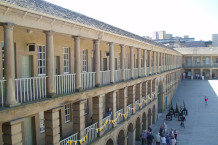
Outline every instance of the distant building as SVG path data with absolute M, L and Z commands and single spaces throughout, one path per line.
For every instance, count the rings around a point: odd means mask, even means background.
M 214 47 L 218 47 L 218 34 L 213 34 L 212 37 L 212 46 Z

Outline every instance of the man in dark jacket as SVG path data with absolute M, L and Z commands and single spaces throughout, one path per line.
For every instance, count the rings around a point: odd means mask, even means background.
M 148 145 L 152 145 L 152 144 L 154 137 L 151 132 L 150 133 L 147 137 L 147 139 Z

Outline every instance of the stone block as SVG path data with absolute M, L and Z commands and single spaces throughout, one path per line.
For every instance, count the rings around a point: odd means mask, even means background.
M 8 134 L 3 134 L 3 142 L 6 144 L 16 144 L 22 142 L 22 133 L 21 132 L 14 135 Z
M 45 127 L 48 128 L 55 128 L 60 125 L 60 123 L 59 119 L 55 119 L 57 120 L 45 120 Z
M 60 134 L 60 127 L 59 126 L 55 128 L 46 128 L 45 130 L 45 134 L 51 136 L 58 134 Z
M 45 112 L 44 114 L 44 118 L 48 120 L 54 120 L 59 118 L 59 112 L 58 111 L 53 113 L 49 112 Z
M 20 132 L 21 132 L 21 124 L 16 124 L 12 126 L 11 125 L 3 124 L 2 129 L 2 131 L 6 134 L 16 134 Z
M 46 145 L 49 144 L 56 144 L 60 142 L 60 134 L 56 134 L 58 135 L 52 136 L 46 135 L 45 138 Z

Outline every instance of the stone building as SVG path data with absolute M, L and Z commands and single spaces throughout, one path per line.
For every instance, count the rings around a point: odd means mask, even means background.
M 0 55 L 0 136 L 0 144 L 15 145 L 22 144 L 26 145 L 75 144 L 88 144 L 111 145 L 115 144 L 124 145 L 135 145 L 135 140 L 139 140 L 139 136 L 142 129 L 146 129 L 157 121 L 157 113 L 164 111 L 167 107 L 180 80 L 182 71 L 182 54 L 177 51 L 168 48 L 151 40 L 147 39 L 80 14 L 40 0 L 0 0 L 0 40 L 1 44 Z
M 184 77 L 191 79 L 201 79 L 202 75 L 204 79 L 217 79 L 218 77 L 218 47 L 190 47 L 188 48 L 174 48 L 174 49 L 182 54 L 183 54 L 183 63 L 184 73 L 187 75 Z

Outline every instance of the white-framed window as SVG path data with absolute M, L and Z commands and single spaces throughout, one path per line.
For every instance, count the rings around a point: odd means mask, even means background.
M 208 57 L 206 57 L 206 64 L 210 64 L 210 58 Z
M 69 73 L 69 48 L 65 47 L 63 49 L 63 58 L 64 66 L 63 64 L 64 69 L 64 73 Z
M 121 53 L 118 54 L 118 60 L 117 58 L 118 64 L 117 68 L 119 71 L 120 67 L 120 57 Z
M 197 58 L 196 61 L 197 64 L 200 64 L 200 58 Z
M 39 112 L 39 116 L 40 128 L 40 133 L 44 133 L 45 131 L 44 117 L 44 112 Z
M 46 75 L 46 53 L 45 46 L 43 45 L 38 45 L 38 75 Z
M 82 70 L 83 72 L 87 72 L 87 50 L 83 49 L 85 50 L 82 50 Z
M 68 105 L 65 105 L 65 123 L 69 122 L 70 120 L 71 122 L 71 110 L 70 112 L 71 108 L 70 104 L 66 104 Z
M 2 54 L 2 66 L 3 76 L 3 80 L 5 75 L 4 72 L 4 41 L 1 42 Z

